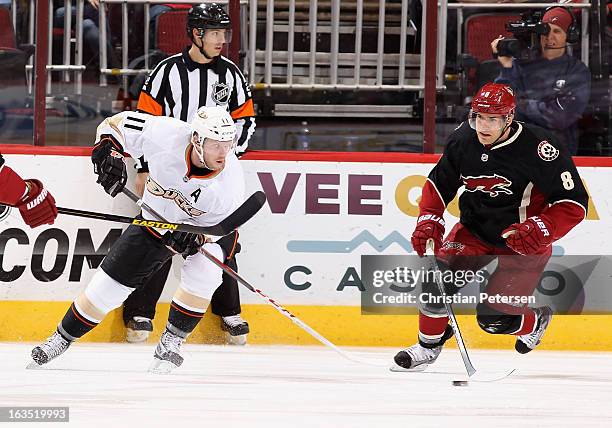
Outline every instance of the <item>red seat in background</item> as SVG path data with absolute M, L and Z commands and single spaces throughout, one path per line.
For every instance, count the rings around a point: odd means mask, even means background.
M 10 12 L 8 9 L 0 6 L 0 48 L 7 48 L 16 49 L 16 40 L 11 17 Z
M 191 45 L 191 42 L 187 36 L 186 29 L 186 19 L 188 10 L 174 10 L 160 14 L 157 19 L 156 42 L 156 48 L 169 55 L 172 55 L 181 52 L 187 46 Z
M 475 58 L 479 62 L 492 59 L 491 42 L 501 34 L 506 37 L 513 37 L 512 34 L 505 30 L 505 23 L 513 21 L 520 21 L 520 15 L 497 14 L 477 14 L 468 17 L 465 23 L 465 45 L 464 52 L 469 54 Z

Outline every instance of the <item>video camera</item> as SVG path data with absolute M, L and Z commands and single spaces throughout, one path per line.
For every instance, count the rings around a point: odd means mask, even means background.
M 540 46 L 540 36 L 549 34 L 550 30 L 550 26 L 546 23 L 542 22 L 543 11 L 529 11 L 521 14 L 521 21 L 508 22 L 505 27 L 507 31 L 513 34 L 515 38 L 509 38 L 500 40 L 497 46 L 498 56 L 503 56 L 514 57 L 521 60 L 533 60 L 538 54 Z

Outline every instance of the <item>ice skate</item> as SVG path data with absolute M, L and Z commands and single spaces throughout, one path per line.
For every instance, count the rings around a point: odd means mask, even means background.
M 153 330 L 153 327 L 151 319 L 145 317 L 135 316 L 127 323 L 126 330 L 126 341 L 130 343 L 138 343 L 145 342 L 148 338 Z
M 535 349 L 540 342 L 548 325 L 549 325 L 553 315 L 552 309 L 546 306 L 535 308 L 537 319 L 537 326 L 533 332 L 529 334 L 518 336 L 515 345 L 515 350 L 521 354 L 525 354 Z
M 183 363 L 183 358 L 180 354 L 180 347 L 185 339 L 173 333 L 166 329 L 162 335 L 154 353 L 154 360 L 149 369 L 149 372 L 160 374 L 168 374 Z
M 31 354 L 33 361 L 28 366 L 28 368 L 38 368 L 43 365 L 54 359 L 66 351 L 72 342 L 66 339 L 57 332 L 56 332 L 43 343 L 37 346 L 32 350 Z
M 221 317 L 221 327 L 224 332 L 225 330 L 226 343 L 232 345 L 237 345 L 241 346 L 246 344 L 247 339 L 247 335 L 249 332 L 249 326 L 247 322 L 238 315 L 233 315 L 235 316 Z
M 412 372 L 418 372 L 423 371 L 430 365 L 436 361 L 442 350 L 444 343 L 453 336 L 453 331 L 451 327 L 447 326 L 443 335 L 436 343 L 427 344 L 420 341 L 416 344 L 397 353 L 394 358 L 394 364 L 390 368 L 391 371 Z
M 394 358 L 395 365 L 391 367 L 391 371 L 408 371 L 417 372 L 424 371 L 429 365 L 434 363 L 440 354 L 443 347 L 442 345 L 431 348 L 425 348 L 419 343 L 416 344 L 397 353 Z

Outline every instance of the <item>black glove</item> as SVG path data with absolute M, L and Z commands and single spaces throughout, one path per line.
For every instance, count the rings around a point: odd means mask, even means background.
M 162 243 L 175 253 L 181 254 L 185 257 L 198 253 L 199 248 L 203 245 L 204 241 L 201 235 L 192 233 L 176 231 L 174 232 L 168 232 L 163 235 L 161 239 Z
M 97 183 L 101 184 L 108 194 L 114 197 L 123 189 L 127 181 L 127 172 L 123 157 L 121 146 L 112 135 L 102 135 L 99 143 L 94 146 L 91 157 L 94 167 L 94 171 L 98 176 Z

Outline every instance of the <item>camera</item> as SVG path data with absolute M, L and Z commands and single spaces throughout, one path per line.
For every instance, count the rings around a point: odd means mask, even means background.
M 537 56 L 539 49 L 539 38 L 543 35 L 547 35 L 550 31 L 550 25 L 541 21 L 543 15 L 543 11 L 529 11 L 521 14 L 521 21 L 508 22 L 505 27 L 507 31 L 513 34 L 515 38 L 501 39 L 497 46 L 498 56 L 508 56 L 523 60 L 532 60 Z

